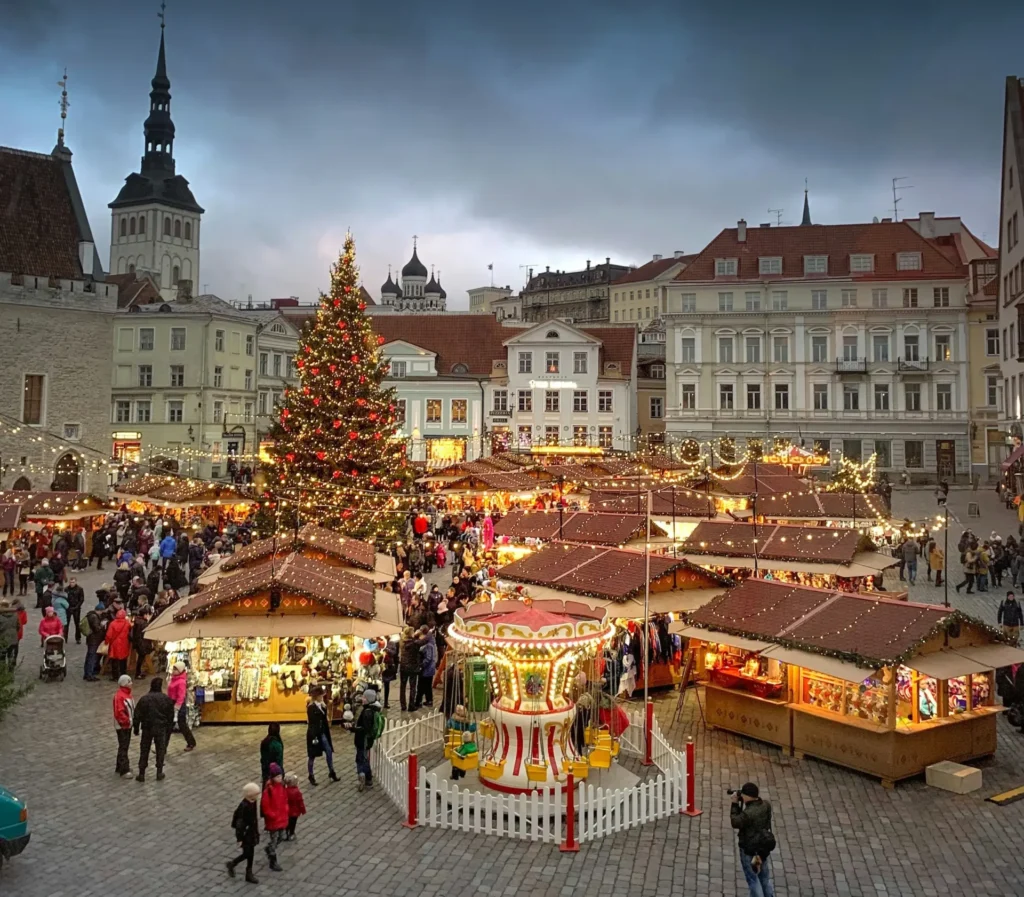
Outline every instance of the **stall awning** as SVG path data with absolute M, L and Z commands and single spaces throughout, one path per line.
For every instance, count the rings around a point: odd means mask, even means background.
M 1024 650 L 1010 645 L 997 643 L 982 646 L 962 647 L 954 649 L 957 653 L 969 659 L 985 665 L 987 669 L 997 669 L 1001 667 L 1024 663 Z
M 195 638 L 237 638 L 276 637 L 280 638 L 337 635 L 350 635 L 362 638 L 387 637 L 402 630 L 401 620 L 367 619 L 337 615 L 268 615 L 264 616 L 242 615 L 231 617 L 211 617 L 175 622 L 170 613 L 166 613 L 145 630 L 147 640 L 164 642 Z
M 845 578 L 853 578 L 873 576 L 878 572 L 877 565 L 869 565 L 861 563 L 855 563 L 847 565 L 824 562 L 793 561 L 758 558 L 757 566 L 761 570 L 772 570 L 821 575 L 833 575 Z M 755 564 L 752 556 L 738 557 L 689 553 L 681 556 L 688 561 L 699 566 L 741 569 L 754 569 Z M 892 563 L 885 566 L 896 565 L 897 560 L 885 558 Z
M 1002 462 L 1001 469 L 1004 471 L 1008 470 L 1012 465 L 1024 457 L 1024 442 L 1021 445 L 1017 446 L 1013 452 Z
M 994 667 L 974 660 L 952 649 L 946 649 L 936 652 L 915 657 L 905 662 L 906 666 L 926 676 L 940 680 L 964 676 L 969 674 L 987 672 Z
M 725 645 L 742 650 L 753 652 L 761 652 L 770 647 L 770 643 L 736 636 L 696 627 L 690 627 L 674 624 L 669 630 L 687 638 L 697 639 L 702 641 Z
M 853 663 L 807 651 L 774 645 L 764 650 L 762 655 L 781 662 L 794 665 L 835 678 L 857 683 L 875 675 L 877 670 L 861 667 Z

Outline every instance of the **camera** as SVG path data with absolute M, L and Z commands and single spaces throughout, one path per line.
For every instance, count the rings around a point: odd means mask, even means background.
M 735 795 L 741 793 L 741 789 L 727 789 L 726 794 L 730 796 Z

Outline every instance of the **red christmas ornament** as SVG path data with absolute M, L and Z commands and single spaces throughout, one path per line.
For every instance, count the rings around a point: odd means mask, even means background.
M 359 362 L 359 358 L 358 354 L 352 354 L 351 359 L 352 363 L 358 364 Z
M 358 435 L 357 431 L 351 430 L 350 430 L 348 434 L 348 438 L 351 440 L 354 440 L 358 438 Z
M 334 373 L 336 369 L 336 365 L 334 364 L 330 364 L 329 367 L 329 372 Z
M 371 412 L 369 415 L 369 419 L 374 421 L 377 420 L 378 416 L 376 412 Z
M 359 306 L 360 311 L 364 311 L 367 307 L 365 303 L 361 302 L 360 302 L 358 308 Z
M 399 480 L 395 480 L 393 484 L 395 487 L 399 487 L 401 485 L 401 481 Z
M 336 388 L 340 387 L 341 383 L 341 379 L 336 379 L 335 381 L 334 379 L 334 384 L 335 388 Z
M 330 344 L 334 344 L 334 337 L 329 335 L 327 338 L 327 342 Z
M 307 395 L 310 394 L 310 387 L 308 386 L 304 386 L 303 389 L 303 393 Z
M 319 368 L 317 367 L 312 367 L 311 369 L 311 373 L 315 376 L 319 374 Z
M 351 292 L 351 286 L 347 285 L 344 288 L 344 292 L 347 294 Z
M 319 451 L 315 453 L 318 460 L 322 461 L 324 460 L 326 456 L 326 452 L 324 451 Z
M 359 383 L 363 385 L 366 381 L 366 380 L 365 376 L 361 375 L 359 377 Z
M 350 475 L 353 477 L 357 477 L 358 475 L 358 471 L 353 469 Z
M 394 411 L 396 410 L 395 405 L 391 404 L 389 406 L 389 411 L 395 412 Z
M 372 475 L 370 479 L 372 484 L 377 485 L 380 481 L 380 477 L 376 475 Z
M 320 402 L 321 401 L 319 396 L 315 397 L 314 396 L 313 402 L 315 406 L 319 406 Z
M 342 513 L 343 518 L 347 519 L 348 518 L 352 516 L 352 511 L 349 509 L 345 509 Z
M 367 403 L 365 398 L 358 398 L 357 400 L 357 404 L 362 407 L 366 405 Z
M 385 337 L 383 336 L 378 336 L 377 339 L 378 345 L 383 345 L 385 342 Z
M 342 320 L 343 321 L 339 321 L 337 325 L 339 329 L 340 329 L 344 330 L 347 326 L 346 322 Z
M 296 456 L 294 452 L 290 452 L 285 455 L 287 462 L 294 462 Z
M 281 410 L 281 416 L 282 418 L 286 418 L 288 417 L 290 413 L 289 409 L 285 408 Z
M 332 474 L 332 478 L 335 479 L 339 478 L 341 474 L 341 471 L 337 470 L 335 470 Z
M 322 432 L 322 428 L 318 427 L 315 432 L 318 435 L 322 435 L 323 431 Z
M 333 427 L 336 429 L 340 428 L 343 422 L 339 419 L 335 419 L 333 422 Z
M 334 299 L 333 302 L 334 307 L 339 307 L 341 303 L 341 299 Z
M 300 358 L 296 360 L 296 364 L 300 369 L 304 367 L 305 365 L 305 360 L 301 358 Z
M 375 432 L 374 435 L 374 439 L 377 440 L 381 439 L 381 435 L 379 432 Z
M 308 355 L 311 351 L 311 347 L 307 344 L 303 346 L 303 349 Z

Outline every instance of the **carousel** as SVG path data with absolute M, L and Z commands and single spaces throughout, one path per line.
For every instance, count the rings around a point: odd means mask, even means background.
M 470 723 L 450 722 L 444 753 L 456 771 L 475 773 L 482 788 L 515 794 L 536 790 L 552 791 L 563 787 L 569 771 L 578 779 L 587 778 L 591 770 L 610 770 L 619 752 L 619 740 L 629 720 L 602 687 L 600 671 L 603 648 L 615 632 L 606 610 L 571 601 L 525 599 L 482 602 L 457 611 L 447 634 L 458 679 L 466 678 L 466 704 L 470 711 L 486 709 L 486 716 Z M 619 774 L 634 777 L 624 769 Z

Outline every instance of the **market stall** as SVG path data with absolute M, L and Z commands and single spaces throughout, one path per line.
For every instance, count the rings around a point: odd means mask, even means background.
M 494 529 L 496 542 L 515 544 L 535 543 L 539 544 L 555 540 L 596 545 L 642 548 L 645 542 L 646 517 L 641 514 L 583 512 L 557 508 L 540 510 L 524 509 L 512 509 L 498 521 Z M 652 521 L 651 536 L 659 544 L 668 543 L 667 534 L 661 526 Z
M 90 493 L 80 492 L 35 492 L 15 490 L 0 492 L 0 508 L 4 508 L 0 537 L 7 540 L 16 539 L 26 533 L 43 533 L 46 538 L 57 532 L 84 528 L 86 537 L 86 555 L 91 547 L 91 536 L 93 529 L 100 525 L 111 509 L 103 499 Z
M 520 471 L 499 472 L 491 471 L 475 471 L 436 485 L 435 493 L 444 497 L 448 510 L 461 510 L 474 508 L 478 510 L 495 509 L 506 510 L 516 504 L 546 503 L 553 498 L 557 485 L 542 482 Z
M 760 495 L 755 506 L 745 511 L 735 513 L 739 519 L 751 519 L 755 513 L 759 523 L 870 530 L 885 525 L 890 516 L 885 499 L 882 495 L 832 492 L 804 492 Z
M 245 519 L 258 503 L 256 499 L 243 493 L 233 485 L 169 476 L 149 474 L 123 481 L 113 487 L 112 494 L 134 513 L 162 514 L 169 512 L 180 515 L 183 520 L 213 522 Z
M 305 720 L 308 690 L 315 684 L 326 687 L 329 707 L 338 716 L 386 638 L 400 631 L 403 622 L 397 595 L 375 588 L 373 580 L 294 552 L 283 557 L 278 555 L 224 577 L 162 613 L 146 630 L 146 638 L 164 645 L 170 664 L 179 659 L 188 666 L 190 686 L 203 723 L 299 722 Z
M 651 484 L 651 519 L 656 522 L 677 542 L 688 537 L 699 523 L 718 517 L 718 511 L 712 498 L 706 494 L 681 485 L 666 486 L 662 483 Z M 589 493 L 587 503 L 589 510 L 594 511 L 647 514 L 647 489 L 620 487 L 606 487 L 596 484 Z
M 963 761 L 994 753 L 996 746 L 995 668 L 1024 661 L 1024 651 L 1004 643 L 994 629 L 953 609 L 749 579 L 692 614 L 686 624 L 673 627 L 691 642 L 698 675 L 705 680 L 705 707 L 709 725 L 785 747 L 797 755 L 812 756 L 879 777 L 886 785 L 922 773 L 928 765 L 943 760 Z

